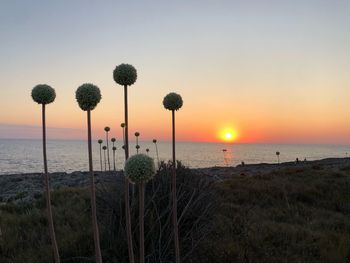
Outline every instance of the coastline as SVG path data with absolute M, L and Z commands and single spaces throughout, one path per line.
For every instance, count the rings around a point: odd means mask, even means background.
M 236 176 L 261 176 L 281 170 L 293 168 L 311 168 L 315 170 L 328 170 L 332 172 L 336 172 L 343 169 L 350 169 L 350 158 L 328 158 L 314 161 L 285 162 L 279 164 L 275 163 L 265 163 L 238 165 L 237 166 L 198 168 L 190 168 L 194 174 L 206 177 L 211 180 L 220 181 L 224 181 Z M 43 186 L 42 173 L 25 173 L 23 174 L 10 174 L 0 175 L 0 203 L 6 203 L 10 202 L 19 203 L 27 203 L 32 201 L 41 197 Z M 60 172 L 50 173 L 50 181 L 52 190 L 70 187 L 85 187 L 89 185 L 89 179 L 88 172 L 80 171 L 70 173 Z M 96 184 L 105 184 L 112 181 L 116 181 L 121 184 L 123 183 L 123 172 L 121 170 L 114 172 L 95 172 L 96 180 Z

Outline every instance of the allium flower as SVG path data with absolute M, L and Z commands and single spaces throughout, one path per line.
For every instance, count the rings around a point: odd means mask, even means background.
M 115 151 L 118 149 L 114 146 L 113 148 L 112 146 L 112 150 Z
M 116 142 L 116 138 L 111 138 L 111 142 L 114 142 L 112 143 Z
M 121 123 L 121 128 L 124 128 L 125 127 L 125 123 Z
M 151 179 L 152 179 L 155 174 L 155 169 L 154 162 L 152 158 L 146 155 L 142 154 L 138 154 L 131 157 L 126 161 L 125 166 L 125 175 L 131 182 L 135 183 L 146 182 Z
M 107 132 L 111 131 L 110 130 L 110 127 L 107 126 L 103 129 Z
M 107 146 L 103 146 L 102 148 L 103 150 L 107 150 Z
M 141 135 L 140 134 L 139 132 L 135 132 L 135 136 L 137 137 Z
M 117 66 L 116 67 L 113 73 L 113 77 L 116 83 L 125 86 L 123 85 L 127 85 L 129 86 L 135 83 L 137 78 L 137 72 L 135 68 L 132 65 L 128 64 L 121 64 Z
M 183 103 L 183 101 L 180 95 L 176 93 L 173 92 L 166 95 L 163 100 L 163 104 L 165 108 L 172 111 L 175 110 L 177 111 L 178 110 L 182 107 Z
M 92 110 L 97 106 L 101 99 L 101 95 L 100 91 L 98 87 L 92 84 L 88 83 L 82 85 L 77 89 L 76 94 L 76 99 L 81 109 L 85 111 Z
M 153 139 L 153 143 L 157 143 L 157 140 L 155 139 Z
M 140 147 L 139 145 L 136 145 L 136 148 L 137 150 L 141 148 Z
M 55 90 L 51 87 L 49 85 L 43 84 L 39 84 L 32 89 L 31 95 L 33 100 L 39 104 L 47 104 L 51 103 L 55 100 L 56 96 Z
M 99 139 L 98 142 L 100 144 L 104 143 L 103 142 L 103 140 Z

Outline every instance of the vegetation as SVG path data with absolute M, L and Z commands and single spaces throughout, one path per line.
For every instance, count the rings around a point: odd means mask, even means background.
M 177 210 L 177 197 L 176 192 L 177 194 L 176 185 L 176 165 L 175 134 L 175 111 L 179 110 L 183 106 L 183 101 L 180 95 L 175 93 L 169 93 L 164 97 L 163 102 L 164 108 L 172 112 L 172 192 L 172 214 L 174 233 L 175 257 L 176 263 L 180 263 L 180 249 L 178 225 Z
M 44 174 L 44 178 L 45 192 L 47 213 L 49 225 L 49 230 L 52 247 L 54 255 L 54 259 L 56 263 L 60 263 L 60 258 L 59 253 L 54 226 L 52 211 L 50 189 L 50 184 L 48 172 L 47 158 L 46 149 L 46 105 L 51 103 L 55 100 L 56 96 L 55 90 L 51 87 L 45 84 L 39 84 L 32 89 L 31 95 L 33 100 L 38 103 L 42 105 L 42 130 L 43 152 Z
M 128 131 L 129 127 L 128 120 L 128 86 L 132 85 L 136 82 L 137 78 L 137 70 L 132 65 L 128 64 L 120 64 L 114 69 L 113 73 L 113 77 L 116 83 L 124 87 L 124 123 L 121 125 L 124 131 L 124 142 L 125 160 L 129 159 L 129 150 Z M 131 225 L 130 204 L 129 181 L 125 176 L 125 197 L 126 221 L 128 241 L 129 257 L 129 262 L 132 263 L 134 262 L 134 256 L 132 238 Z
M 144 199 L 145 185 L 148 181 L 152 179 L 155 174 L 154 159 L 142 154 L 138 154 L 131 157 L 126 161 L 125 166 L 125 176 L 132 182 L 138 184 L 139 188 L 139 222 L 138 220 L 139 228 L 139 263 L 144 263 L 145 259 L 144 250 Z
M 106 141 L 107 157 L 108 167 L 108 171 L 111 171 L 110 161 L 109 148 L 109 141 L 108 134 L 110 130 L 110 127 L 106 126 L 104 129 L 104 130 L 106 133 Z
M 88 159 L 90 178 L 91 204 L 92 225 L 94 241 L 95 251 L 95 255 L 96 263 L 102 263 L 102 258 L 100 246 L 100 241 L 98 225 L 97 221 L 96 202 L 96 193 L 93 168 L 92 155 L 92 146 L 91 123 L 91 112 L 97 105 L 101 99 L 101 94 L 99 89 L 97 86 L 88 83 L 80 86 L 76 91 L 76 99 L 79 105 L 82 110 L 87 112 L 87 116 L 88 150 Z
M 267 175 L 248 177 L 243 175 L 215 182 L 178 164 L 177 169 L 178 208 L 179 214 L 182 261 L 194 263 L 206 262 L 350 262 L 350 166 L 341 169 L 316 165 L 304 168 L 285 168 Z M 45 213 L 45 199 L 39 195 L 36 203 L 29 205 L 1 204 L 0 209 L 0 262 L 5 263 L 44 263 L 51 262 L 52 257 L 48 243 L 47 220 Z M 93 252 L 92 229 L 89 217 L 91 210 L 89 192 L 86 188 L 66 188 L 52 192 L 52 202 L 56 226 L 56 231 L 62 262 L 93 262 Z M 145 190 L 145 262 L 172 262 L 175 253 L 171 244 L 173 238 L 171 220 L 171 199 L 169 195 L 172 164 L 161 163 L 160 169 L 152 181 L 147 184 Z M 124 200 L 124 189 L 121 176 L 120 179 L 104 185 L 98 185 L 97 198 L 101 232 L 102 251 L 104 262 L 128 262 L 128 253 L 126 231 L 123 223 L 125 219 Z M 138 203 L 136 198 L 131 207 L 133 227 L 133 240 L 137 240 L 138 224 Z
M 100 139 L 98 141 L 99 146 L 100 160 L 101 171 L 103 171 L 102 158 L 102 145 L 103 141 L 104 140 Z

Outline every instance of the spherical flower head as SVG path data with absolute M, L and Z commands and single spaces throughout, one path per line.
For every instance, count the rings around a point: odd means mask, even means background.
M 121 123 L 121 127 L 124 128 L 125 127 L 125 123 Z
M 280 155 L 280 152 L 278 151 L 277 150 L 276 155 Z
M 47 104 L 51 103 L 55 100 L 56 96 L 55 90 L 51 87 L 49 85 L 43 84 L 39 84 L 32 89 L 31 95 L 33 100 L 39 104 Z
M 81 109 L 85 111 L 92 110 L 95 108 L 100 101 L 101 100 L 101 96 L 100 89 L 96 86 L 92 84 L 88 83 L 81 85 L 76 91 L 76 99 Z
M 110 130 L 110 127 L 107 126 L 103 129 L 107 132 L 111 131 Z
M 125 85 L 131 85 L 135 83 L 137 78 L 137 73 L 136 68 L 129 64 L 121 64 L 117 66 L 116 67 L 113 73 L 113 76 L 116 83 L 124 86 Z
M 178 110 L 182 107 L 183 103 L 183 101 L 180 95 L 172 92 L 165 96 L 163 100 L 163 104 L 165 108 L 172 111 L 175 110 L 177 111 Z
M 150 149 L 146 148 L 146 152 L 149 152 L 149 150 Z
M 113 142 L 116 142 L 116 138 L 111 138 L 112 143 Z
M 157 143 L 157 140 L 155 139 L 153 139 L 153 143 Z
M 111 148 L 113 149 L 111 150 L 116 151 L 117 148 L 115 146 Z
M 137 137 L 141 135 L 140 134 L 139 132 L 135 132 L 135 136 Z
M 125 150 L 125 145 L 123 145 L 122 148 L 123 149 Z
M 103 146 L 102 148 L 103 150 L 107 150 L 107 146 Z
M 155 174 L 155 167 L 154 162 L 152 158 L 146 155 L 142 154 L 138 154 L 131 157 L 126 161 L 125 166 L 125 176 L 133 183 L 147 182 L 148 180 L 152 179 Z
M 99 144 L 102 144 L 103 142 L 102 138 L 101 140 L 100 138 L 98 141 Z
M 140 149 L 140 146 L 138 145 L 136 145 L 136 149 Z

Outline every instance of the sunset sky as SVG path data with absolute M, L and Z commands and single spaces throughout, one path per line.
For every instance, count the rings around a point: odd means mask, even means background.
M 1 30 L 0 67 L 1 84 L 0 95 L 0 138 L 40 138 L 41 113 L 40 106 L 34 103 L 29 95 L 35 84 L 46 83 L 55 88 L 57 95 L 56 101 L 47 108 L 49 132 L 48 137 L 52 139 L 84 139 L 86 135 L 86 113 L 80 110 L 75 100 L 75 91 L 79 85 L 89 82 L 101 87 L 102 101 L 92 113 L 95 139 L 103 135 L 103 126 L 110 126 L 113 136 L 121 137 L 120 124 L 123 120 L 123 88 L 114 82 L 112 74 L 115 66 L 121 63 L 131 63 L 138 71 L 137 83 L 129 88 L 130 132 L 140 131 L 142 141 L 154 138 L 161 140 L 170 140 L 171 114 L 163 108 L 162 99 L 168 93 L 173 91 L 183 95 L 184 107 L 177 114 L 177 136 L 179 141 L 220 141 L 223 131 L 230 130 L 239 143 L 305 143 L 350 144 L 350 0 L 337 0 L 243 1 L 81 1 L 76 0 L 46 1 L 25 1 L 13 0 L 0 2 L 0 26 Z

